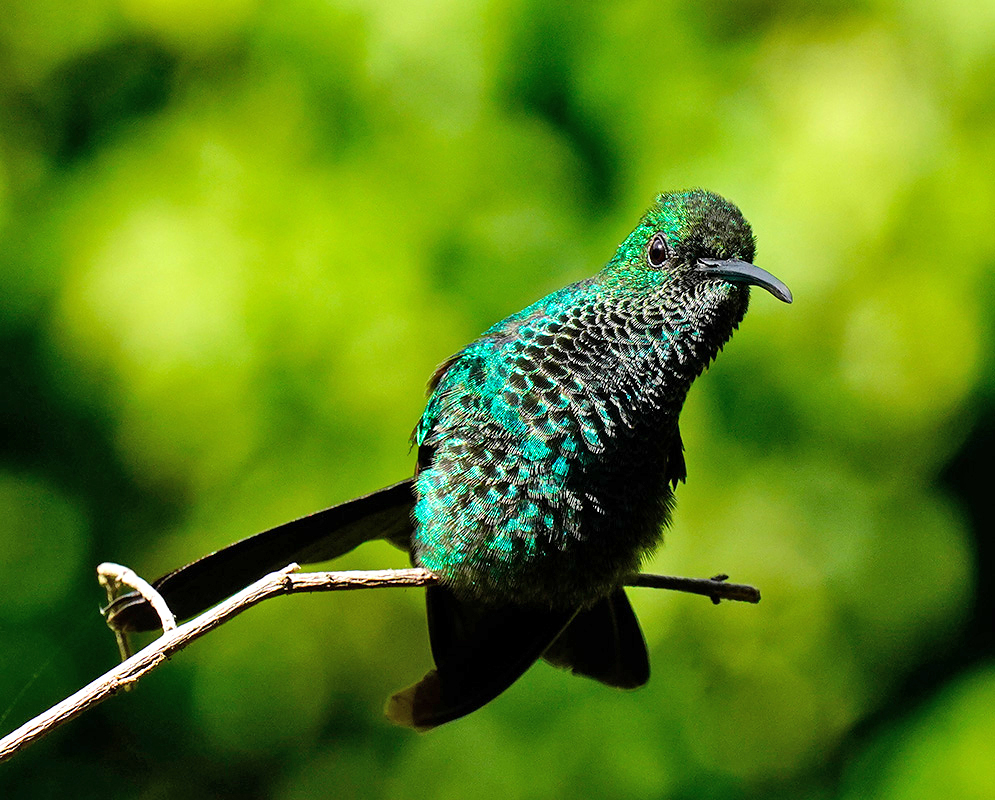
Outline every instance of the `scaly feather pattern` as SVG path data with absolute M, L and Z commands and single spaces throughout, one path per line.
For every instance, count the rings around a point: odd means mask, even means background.
M 721 348 L 747 310 L 747 287 L 718 280 L 703 281 L 688 269 L 696 256 L 753 258 L 753 239 L 746 221 L 723 200 L 721 220 L 709 226 L 718 199 L 702 191 L 663 196 L 600 274 L 553 293 L 494 326 L 442 366 L 435 379 L 430 400 L 414 436 L 423 466 L 416 480 L 414 559 L 439 575 L 458 596 L 492 602 L 515 602 L 556 608 L 586 606 L 609 594 L 657 543 L 670 515 L 673 487 L 686 476 L 677 419 L 690 384 Z M 668 231 L 673 263 L 669 270 L 650 265 L 645 256 L 647 241 L 662 228 Z

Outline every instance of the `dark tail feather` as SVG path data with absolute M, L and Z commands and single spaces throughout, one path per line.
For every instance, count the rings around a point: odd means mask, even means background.
M 575 674 L 587 676 L 610 686 L 626 689 L 638 688 L 648 682 L 650 670 L 646 646 L 638 621 L 623 589 L 619 589 L 590 608 L 580 612 L 543 654 L 543 658 L 553 665 L 571 670 Z
M 447 589 L 435 585 L 426 591 L 430 639 L 436 667 L 419 682 L 397 693 L 388 700 L 385 713 L 393 723 L 424 731 L 469 714 L 498 696 L 521 676 L 540 656 L 569 623 L 576 611 L 551 611 L 521 607 L 486 607 L 460 601 Z
M 411 511 L 414 501 L 411 479 L 248 537 L 180 568 L 160 578 L 154 584 L 178 619 L 188 618 L 214 605 L 267 574 L 293 562 L 305 564 L 333 559 L 370 540 L 386 539 L 407 550 L 412 530 Z M 138 595 L 130 593 L 116 599 L 106 611 L 108 625 L 120 631 L 154 630 L 159 627 L 159 619 L 149 605 Z

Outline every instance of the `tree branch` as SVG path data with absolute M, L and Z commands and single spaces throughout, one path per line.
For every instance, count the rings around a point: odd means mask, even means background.
M 0 762 L 4 761 L 56 728 L 132 684 L 167 660 L 172 655 L 241 612 L 270 597 L 301 592 L 334 591 L 376 588 L 430 586 L 438 582 L 430 571 L 418 568 L 393 570 L 296 573 L 298 565 L 294 564 L 266 576 L 204 613 L 175 628 L 171 612 L 154 589 L 130 570 L 111 564 L 103 564 L 97 569 L 101 582 L 111 592 L 110 586 L 124 584 L 139 591 L 159 612 L 166 631 L 156 640 L 77 692 L 26 723 L 0 740 Z M 708 596 L 717 604 L 722 599 L 758 603 L 761 593 L 753 586 L 725 583 L 728 576 L 720 575 L 709 580 L 646 574 L 638 574 L 626 580 L 625 585 L 674 590 Z M 127 652 L 127 642 L 118 635 L 123 654 Z

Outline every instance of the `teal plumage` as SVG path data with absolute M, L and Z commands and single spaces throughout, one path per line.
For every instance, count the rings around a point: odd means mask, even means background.
M 755 248 L 749 226 L 735 207 L 703 191 L 661 196 L 599 275 L 559 290 L 496 325 L 444 364 L 433 380 L 431 397 L 414 437 L 425 464 L 416 481 L 414 552 L 416 562 L 438 574 L 459 596 L 490 602 L 522 602 L 553 607 L 587 606 L 610 593 L 656 544 L 669 518 L 673 487 L 686 477 L 677 417 L 690 384 L 727 340 L 747 309 L 747 287 L 716 280 L 704 284 L 686 275 L 689 262 L 676 261 L 670 270 L 649 265 L 645 253 L 651 237 L 663 229 L 673 251 L 752 260 Z

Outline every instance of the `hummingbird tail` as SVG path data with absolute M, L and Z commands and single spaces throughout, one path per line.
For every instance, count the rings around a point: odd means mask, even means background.
M 293 563 L 309 564 L 333 559 L 370 540 L 385 539 L 407 550 L 413 528 L 411 514 L 414 501 L 411 479 L 248 537 L 190 563 L 160 578 L 153 584 L 178 619 L 185 619 L 200 613 L 267 574 Z M 108 624 L 118 631 L 153 631 L 159 627 L 159 619 L 148 603 L 135 593 L 128 593 L 117 598 L 105 611 Z
M 555 666 L 571 670 L 574 674 L 586 676 L 613 687 L 624 689 L 635 689 L 647 683 L 650 673 L 649 659 L 644 638 L 637 619 L 622 587 L 593 606 L 578 613 L 566 628 L 543 653 L 543 659 Z

